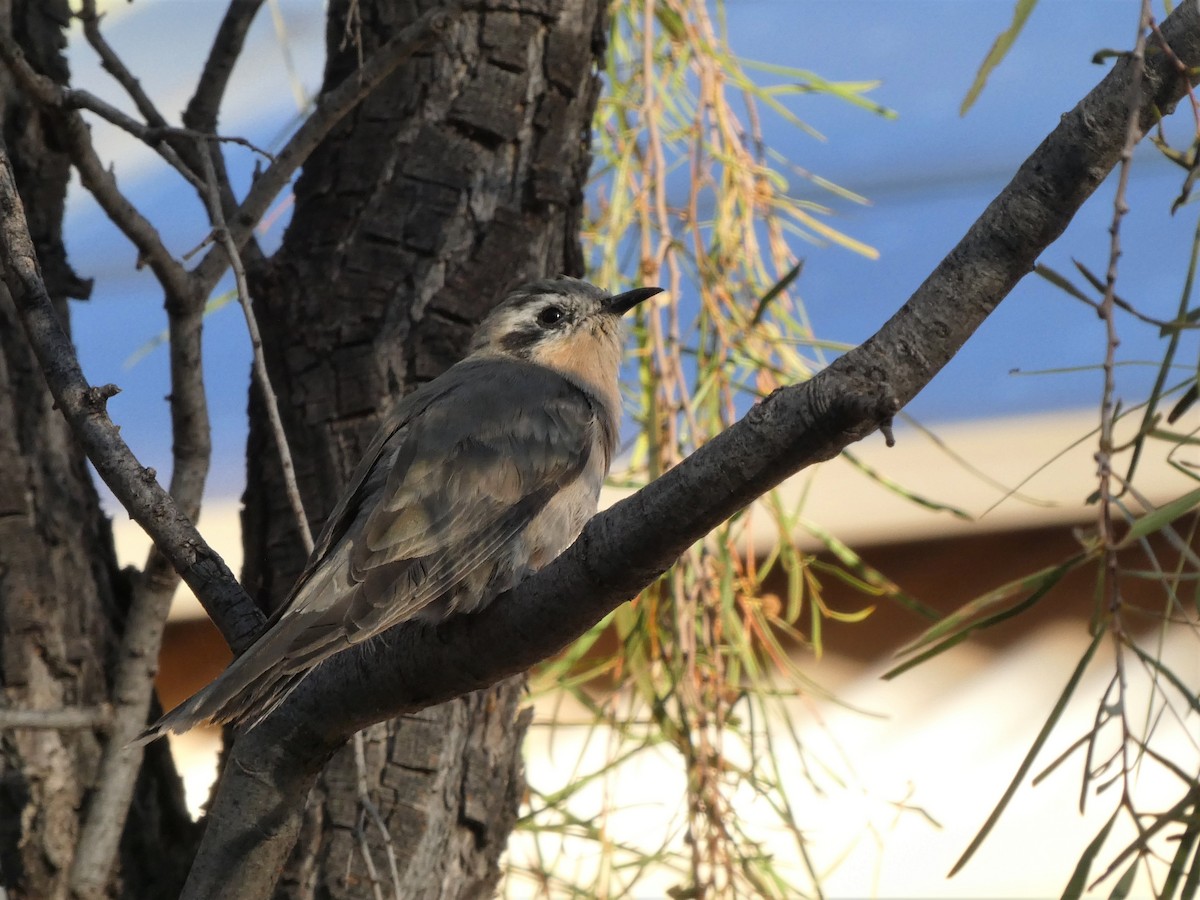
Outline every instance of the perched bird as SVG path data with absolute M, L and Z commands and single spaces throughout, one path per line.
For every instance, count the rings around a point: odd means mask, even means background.
M 479 610 L 567 548 L 596 510 L 600 488 L 616 449 L 621 407 L 618 377 L 622 348 L 621 315 L 662 288 L 640 288 L 613 296 L 584 281 L 565 277 L 531 283 L 515 290 L 482 321 L 465 359 L 406 397 L 380 427 L 318 539 L 314 551 L 286 602 L 276 611 L 259 637 L 213 682 L 144 731 L 139 743 L 206 722 L 254 725 L 274 709 L 320 661 L 402 622 L 415 619 L 434 621 Z

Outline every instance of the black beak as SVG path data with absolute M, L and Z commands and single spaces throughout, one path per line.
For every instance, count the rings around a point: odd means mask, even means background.
M 643 301 L 664 291 L 662 287 L 641 287 L 619 294 L 608 299 L 604 305 L 605 310 L 616 315 L 622 315 Z

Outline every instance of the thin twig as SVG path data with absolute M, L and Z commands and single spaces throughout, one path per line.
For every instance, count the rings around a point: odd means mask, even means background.
M 1040 263 L 1034 266 L 1034 273 L 1039 275 L 1071 297 L 1078 300 L 1093 309 L 1102 319 L 1104 315 L 1103 300 L 1098 301 L 1091 298 L 1060 274 L 1046 265 Z M 1133 304 L 1114 293 L 1111 298 L 1114 306 L 1123 310 L 1141 321 L 1159 328 L 1165 332 L 1172 330 L 1191 330 L 1200 329 L 1200 324 L 1181 320 L 1169 321 L 1158 319 L 1141 312 Z M 1093 275 L 1083 264 L 1076 260 L 1075 265 L 1089 282 L 1102 293 L 1106 290 L 1104 281 Z
M 1139 822 L 1130 791 L 1130 779 L 1133 774 L 1129 753 L 1131 736 L 1126 704 L 1128 684 L 1124 662 L 1122 603 L 1118 554 L 1118 539 L 1115 533 L 1113 510 L 1117 502 L 1112 490 L 1114 445 L 1113 429 L 1115 418 L 1115 353 L 1119 344 L 1114 315 L 1119 258 L 1121 254 L 1120 232 L 1122 220 L 1128 211 L 1127 190 L 1134 150 L 1141 135 L 1139 102 L 1145 71 L 1145 50 L 1151 12 L 1149 0 L 1142 0 L 1134 49 L 1132 53 L 1124 139 L 1119 159 L 1117 185 L 1110 228 L 1110 248 L 1101 309 L 1106 338 L 1100 418 L 1099 446 L 1097 451 L 1099 508 L 1097 513 L 1099 533 L 1104 549 L 1104 589 L 1108 631 L 1113 639 L 1117 680 L 1117 706 L 1121 732 L 1120 745 L 1113 757 L 1121 759 L 1121 769 L 1117 776 L 1121 780 L 1120 805 L 1129 811 L 1135 824 Z
M 1128 110 L 1125 133 L 1118 166 L 1118 179 L 1110 228 L 1110 249 L 1100 313 L 1105 323 L 1106 337 L 1099 442 L 1096 458 L 1098 466 L 1099 493 L 1098 524 L 1100 537 L 1105 546 L 1106 591 L 1113 627 L 1118 628 L 1120 596 L 1116 547 L 1117 543 L 1112 512 L 1113 498 L 1111 486 L 1112 458 L 1115 451 L 1113 434 L 1115 407 L 1115 353 L 1119 343 L 1114 316 L 1118 262 L 1121 255 L 1120 233 L 1121 223 L 1128 210 L 1126 195 L 1134 149 L 1140 137 L 1140 119 L 1139 100 L 1145 69 L 1145 50 L 1150 11 L 1149 0 L 1143 0 L 1139 17 L 1137 38 L 1131 58 Z
M 365 812 L 360 812 L 355 831 L 359 844 L 359 851 L 364 861 L 374 900 L 384 900 L 381 880 L 370 850 L 364 825 Z M 347 861 L 347 867 L 346 880 L 349 880 L 351 856 Z
M 141 262 L 149 264 L 169 295 L 184 297 L 191 292 L 187 272 L 167 250 L 155 228 L 118 190 L 115 179 L 96 154 L 87 125 L 78 110 L 66 108 L 64 89 L 51 79 L 35 71 L 27 61 L 23 52 L 9 33 L 0 31 L 0 58 L 11 71 L 22 89 L 38 103 L 47 108 L 60 110 L 67 152 L 79 172 L 81 182 L 93 195 L 113 223 L 125 234 L 138 250 Z
M 380 878 L 372 856 L 364 825 L 364 819 L 369 817 L 380 833 L 386 847 L 395 898 L 401 900 L 400 880 L 397 861 L 391 836 L 377 807 L 371 799 L 366 774 L 365 741 L 363 733 L 359 731 L 354 736 L 353 742 L 357 779 L 356 784 L 360 813 L 356 827 L 356 835 L 359 841 L 359 849 L 367 869 L 372 885 L 372 891 L 377 900 L 383 900 L 382 882 Z
M 218 129 L 218 116 L 232 71 L 242 52 L 246 35 L 264 0 L 231 0 L 214 39 L 194 93 L 182 116 L 183 124 L 195 133 L 214 135 Z M 213 164 L 215 169 L 223 213 L 229 217 L 237 208 L 238 202 L 229 179 L 223 156 L 218 147 Z M 204 164 L 197 156 L 198 147 L 192 140 L 178 146 L 184 159 L 191 163 L 198 174 L 202 173 Z M 252 262 L 261 256 L 256 249 L 247 254 Z M 208 295 L 215 286 L 215 281 L 202 289 L 203 294 Z M 199 195 L 203 201 L 206 189 L 201 189 Z M 253 240 L 247 239 L 246 246 L 253 245 Z
M 336 88 L 323 94 L 312 113 L 296 131 L 277 155 L 276 161 L 257 178 L 238 209 L 226 216 L 233 245 L 240 250 L 250 238 L 256 225 L 279 193 L 326 135 L 381 82 L 401 65 L 429 45 L 448 28 L 455 14 L 468 7 L 453 5 L 433 8 L 381 46 L 361 68 L 347 76 Z M 224 273 L 227 259 L 224 249 L 213 248 L 193 271 L 193 277 L 202 292 L 207 296 Z
M 82 21 L 85 37 L 101 59 L 102 66 L 126 91 L 147 123 L 154 127 L 165 127 L 167 122 L 142 88 L 140 83 L 124 64 L 100 32 L 99 25 L 100 17 L 97 13 L 94 0 L 83 0 L 82 8 L 77 17 Z
M 88 110 L 140 140 L 161 154 L 160 145 L 165 138 L 194 141 L 200 139 L 209 139 L 242 146 L 261 156 L 269 162 L 275 162 L 275 155 L 244 137 L 212 134 L 186 127 L 146 125 L 86 90 L 71 88 L 62 88 L 62 105 L 67 108 Z
M 126 89 L 147 124 L 143 125 L 100 100 L 82 92 L 87 103 L 85 107 L 141 139 L 167 159 L 204 196 L 194 177 L 200 173 L 200 162 L 191 153 L 194 139 L 201 134 L 215 134 L 219 107 L 235 62 L 240 54 L 246 32 L 263 0 L 233 0 L 219 29 L 195 95 L 184 114 L 185 128 L 172 128 L 142 88 L 140 83 L 101 34 L 94 0 L 85 0 L 79 17 L 83 22 L 85 35 L 101 59 L 103 67 Z M 222 202 L 229 211 L 237 206 L 223 163 L 219 161 L 217 166 Z M 272 155 L 242 137 L 224 137 L 218 139 L 244 146 L 272 161 Z M 164 140 L 172 142 L 179 156 L 166 152 Z
M 244 648 L 265 620 L 225 565 L 196 532 L 187 512 L 198 507 L 207 465 L 207 418 L 182 402 L 171 404 L 176 440 L 176 469 L 171 488 L 183 497 L 182 508 L 156 482 L 154 472 L 139 465 L 106 414 L 105 402 L 117 389 L 91 387 L 82 374 L 72 346 L 57 319 L 41 276 L 7 153 L 0 151 L 0 241 L 5 279 L 54 398 L 102 478 L 188 582 L 235 649 Z M 144 723 L 169 600 L 177 582 L 163 556 L 154 553 L 138 581 L 123 637 L 113 696 L 114 714 L 96 793 L 89 805 L 71 873 L 72 888 L 79 896 L 102 896 L 112 864 L 141 761 L 141 749 L 126 747 Z M 187 379 L 200 378 L 200 370 L 185 371 L 192 361 L 174 350 L 191 342 L 173 327 L 172 364 L 173 390 L 187 393 Z M 191 316 L 172 314 L 172 325 Z
M 65 109 L 85 109 L 97 115 L 104 120 L 137 138 L 161 154 L 186 178 L 190 180 L 195 178 L 194 173 L 179 161 L 177 156 L 167 157 L 163 152 L 164 148 L 170 148 L 161 140 L 164 129 L 150 127 L 88 92 L 83 90 L 64 88 L 62 92 L 62 104 Z
M 253 352 L 253 371 L 256 384 L 263 395 L 269 421 L 279 455 L 285 491 L 297 523 L 306 554 L 312 554 L 314 542 L 296 479 L 293 461 L 279 409 L 277 397 L 271 385 L 262 345 L 261 335 L 253 309 L 244 268 L 237 248 L 230 235 L 221 206 L 218 183 L 210 149 L 206 142 L 199 142 L 199 151 L 207 185 L 207 200 L 215 240 L 224 250 L 234 273 L 238 298 L 244 313 Z
M 112 709 L 107 703 L 98 706 L 82 707 L 71 707 L 52 709 L 0 709 L 0 730 L 24 728 L 31 729 L 55 729 L 59 730 L 76 729 L 107 728 L 112 716 Z
M 1197 135 L 1200 136 L 1200 103 L 1192 86 L 1188 81 L 1189 75 L 1188 69 L 1176 55 L 1168 42 L 1164 39 L 1156 20 L 1151 14 L 1146 22 L 1158 39 L 1158 45 L 1173 64 L 1186 85 L 1186 94 L 1190 102 Z

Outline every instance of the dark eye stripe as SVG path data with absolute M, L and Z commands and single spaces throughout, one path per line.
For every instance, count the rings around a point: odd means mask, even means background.
M 501 337 L 498 342 L 503 350 L 510 355 L 523 359 L 529 357 L 532 347 L 540 340 L 544 333 L 541 329 L 535 326 L 525 328 L 508 332 Z

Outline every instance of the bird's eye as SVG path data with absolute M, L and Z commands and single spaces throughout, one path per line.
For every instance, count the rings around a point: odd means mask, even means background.
M 564 313 L 562 309 L 556 306 L 549 306 L 542 309 L 537 316 L 537 322 L 544 327 L 549 327 L 560 321 L 563 317 Z

